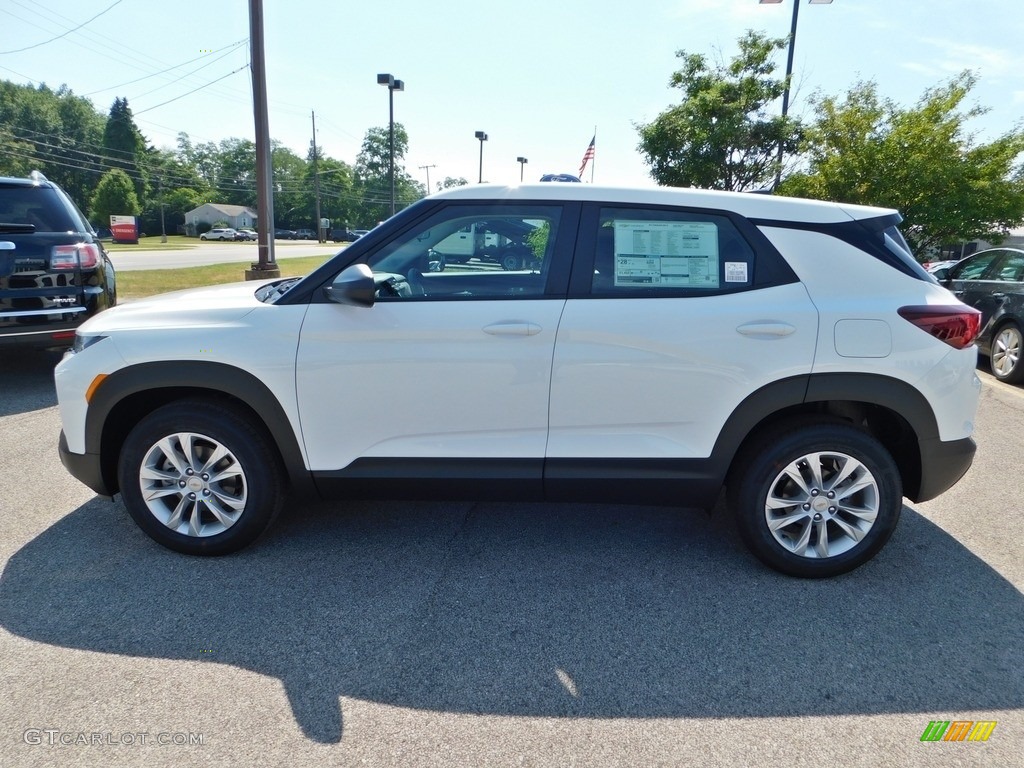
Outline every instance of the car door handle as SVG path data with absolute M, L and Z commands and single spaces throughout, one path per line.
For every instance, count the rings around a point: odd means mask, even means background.
M 1005 300 L 1007 296 L 1004 292 L 996 292 L 991 294 L 991 297 L 1001 302 Z
M 788 323 L 780 322 L 755 322 L 745 324 L 736 328 L 737 332 L 745 336 L 758 337 L 782 337 L 787 336 L 795 332 L 796 328 Z
M 491 335 L 506 336 L 530 336 L 538 334 L 542 329 L 539 325 L 527 322 L 502 322 L 488 325 L 483 328 L 483 331 Z

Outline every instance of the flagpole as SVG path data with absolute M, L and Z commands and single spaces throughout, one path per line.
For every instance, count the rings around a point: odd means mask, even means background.
M 596 123 L 595 125 L 593 139 L 595 151 L 594 156 L 591 160 L 591 183 L 594 184 L 594 174 L 596 162 Z

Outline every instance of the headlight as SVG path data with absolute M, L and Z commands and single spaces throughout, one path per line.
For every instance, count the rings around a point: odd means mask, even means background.
M 74 353 L 78 353 L 98 342 L 106 338 L 107 336 L 95 334 L 91 335 L 76 333 L 74 343 L 72 348 Z

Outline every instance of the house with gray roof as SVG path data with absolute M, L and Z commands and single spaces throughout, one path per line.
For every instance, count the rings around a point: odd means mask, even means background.
M 211 227 L 218 222 L 227 222 L 227 226 L 237 229 L 244 228 L 255 228 L 258 220 L 256 211 L 250 207 L 226 204 L 206 203 L 185 213 L 185 233 L 189 236 L 195 236 L 199 234 L 197 227 L 201 224 L 205 224 Z

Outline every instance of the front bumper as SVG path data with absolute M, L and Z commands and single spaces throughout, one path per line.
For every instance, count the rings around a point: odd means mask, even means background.
M 970 437 L 952 441 L 943 441 L 937 438 L 920 441 L 921 459 L 921 480 L 918 492 L 912 499 L 916 503 L 930 500 L 945 492 L 959 481 L 971 466 L 976 452 L 976 442 Z
M 66 437 L 62 429 L 59 438 L 58 452 L 62 463 L 71 475 L 101 496 L 112 498 L 113 494 L 103 477 L 100 458 L 99 454 L 86 453 L 82 454 L 73 453 L 69 449 Z

